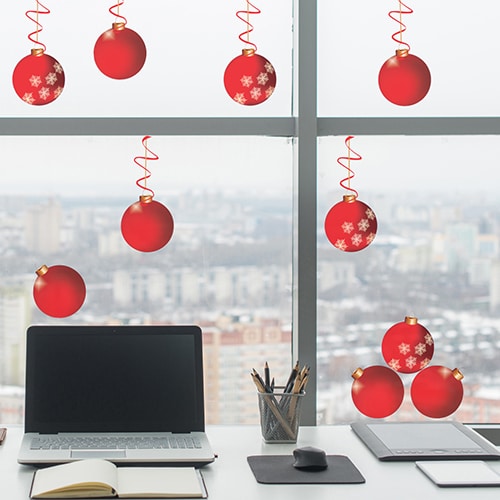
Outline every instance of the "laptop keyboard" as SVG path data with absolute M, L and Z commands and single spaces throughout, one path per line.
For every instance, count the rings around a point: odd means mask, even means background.
M 33 438 L 30 448 L 34 450 L 51 449 L 94 450 L 133 449 L 190 449 L 201 448 L 201 443 L 197 438 L 187 435 L 177 435 L 165 437 L 148 437 L 126 436 L 80 436 L 76 437 L 70 436 L 45 435 Z

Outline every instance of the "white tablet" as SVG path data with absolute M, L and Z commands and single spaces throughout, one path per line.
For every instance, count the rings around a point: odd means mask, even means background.
M 448 460 L 450 461 L 419 461 L 415 462 L 417 467 L 437 485 L 443 487 L 461 487 L 468 486 L 472 487 L 483 486 L 500 486 L 500 475 L 485 462 L 472 460 L 466 461 Z

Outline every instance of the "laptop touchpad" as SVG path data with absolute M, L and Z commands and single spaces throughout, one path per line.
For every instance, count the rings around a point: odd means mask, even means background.
M 71 458 L 83 459 L 96 458 L 112 459 L 115 458 L 125 458 L 126 454 L 125 450 L 71 450 Z

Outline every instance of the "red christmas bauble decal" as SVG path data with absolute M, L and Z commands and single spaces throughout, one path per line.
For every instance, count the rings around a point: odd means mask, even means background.
M 144 42 L 140 36 L 134 31 L 125 27 L 125 23 L 121 22 L 119 23 L 113 23 L 113 27 L 109 30 L 105 31 L 97 40 L 94 47 L 94 59 L 97 66 L 102 73 L 107 76 L 114 79 L 126 79 L 131 77 L 138 73 L 142 68 L 146 59 L 146 47 Z
M 422 100 L 427 94 L 429 90 L 431 82 L 431 75 L 427 66 L 424 61 L 416 56 L 409 54 L 407 49 L 401 49 L 396 51 L 396 55 L 388 59 L 381 67 L 378 78 L 379 87 L 385 98 L 396 105 L 407 106 L 415 104 Z
M 268 99 L 274 91 L 276 84 L 276 74 L 273 66 L 267 59 L 255 53 L 255 49 L 243 49 L 242 55 L 238 56 L 231 61 L 227 67 L 224 74 L 224 82 L 225 88 L 229 96 L 235 101 L 240 104 L 248 106 L 260 104 Z
M 381 346 L 382 352 L 384 359 L 389 366 L 396 371 L 403 373 L 414 373 L 419 371 L 427 366 L 431 360 L 434 353 L 434 342 L 431 334 L 426 328 L 418 323 L 417 318 L 411 317 L 406 317 L 404 322 L 397 323 L 387 330 L 383 338 Z
M 65 75 L 62 67 L 56 59 L 44 52 L 40 47 L 36 49 L 32 49 L 31 54 L 20 60 L 13 71 L 12 82 L 17 95 L 26 103 L 32 105 L 43 105 L 51 103 L 62 93 L 65 82 Z
M 352 385 L 351 392 L 352 399 L 358 410 L 366 416 L 373 418 L 385 418 L 396 412 L 401 405 L 404 397 L 404 389 L 403 384 L 399 376 L 394 371 L 387 367 L 383 366 L 372 366 L 365 369 L 358 368 L 352 375 L 354 380 Z
M 348 252 L 353 252 L 361 250 L 368 246 L 372 242 L 375 237 L 377 229 L 377 220 L 375 215 L 369 206 L 358 200 L 355 195 L 345 195 L 342 201 L 333 206 L 327 214 L 324 225 L 326 234 L 331 244 L 340 250 Z
M 443 418 L 448 416 L 457 410 L 461 403 L 463 398 L 463 386 L 461 381 L 464 377 L 458 369 L 452 370 L 443 366 L 432 366 L 426 368 L 416 375 L 412 383 L 410 392 L 412 401 L 417 410 L 425 416 L 433 418 Z
M 59 318 L 66 317 L 71 315 L 78 311 L 83 304 L 86 296 L 86 289 L 84 280 L 79 273 L 70 267 L 62 265 L 56 265 L 49 267 L 44 265 L 37 270 L 36 274 L 38 275 L 34 283 L 33 290 L 33 296 L 36 304 L 41 311 L 49 316 Z
M 156 251 L 164 247 L 172 237 L 174 226 L 173 218 L 169 210 L 162 204 L 153 200 L 151 195 L 140 196 L 140 200 L 127 208 L 122 217 L 121 224 L 121 232 L 126 242 L 133 248 L 142 252 L 151 252 Z

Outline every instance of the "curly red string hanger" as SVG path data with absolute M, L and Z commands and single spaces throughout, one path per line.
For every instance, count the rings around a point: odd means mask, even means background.
M 148 161 L 154 161 L 160 158 L 148 146 L 148 141 L 152 136 L 146 135 L 142 140 L 145 154 L 134 157 L 134 163 L 143 170 L 143 176 L 136 180 L 136 184 L 142 191 L 138 201 L 129 206 L 124 213 L 121 220 L 121 233 L 127 244 L 136 250 L 143 252 L 153 252 L 161 249 L 169 242 L 173 234 L 174 224 L 171 212 L 162 204 L 154 200 L 154 191 L 147 184 L 152 172 L 148 168 Z
M 36 0 L 36 10 L 28 10 L 25 14 L 27 18 L 35 24 L 35 30 L 28 34 L 28 39 L 36 46 L 31 49 L 31 53 L 20 60 L 13 71 L 12 80 L 13 86 L 16 93 L 24 102 L 30 105 L 45 105 L 51 103 L 60 96 L 63 90 L 65 82 L 65 75 L 61 64 L 53 57 L 45 53 L 46 49 L 46 45 L 39 40 L 39 35 L 42 31 L 43 27 L 39 20 L 39 16 L 50 14 L 50 10 L 40 2 Z
M 112 24 L 112 28 L 104 32 L 97 40 L 94 47 L 94 60 L 99 70 L 107 77 L 120 80 L 129 78 L 135 75 L 141 70 L 145 63 L 147 53 L 145 44 L 141 36 L 134 31 L 126 27 L 127 20 L 124 16 L 120 14 L 120 8 L 124 3 L 125 0 L 121 0 L 108 9 L 111 15 L 115 16 L 115 20 Z
M 242 54 L 233 59 L 226 68 L 224 75 L 224 85 L 227 93 L 236 103 L 247 106 L 251 106 L 263 103 L 272 95 L 275 89 L 277 79 L 275 70 L 272 64 L 264 57 L 256 53 L 257 49 L 257 45 L 250 40 L 250 34 L 254 31 L 254 27 L 250 22 L 250 16 L 253 15 L 261 14 L 261 10 L 247 0 L 247 8 L 236 12 L 236 16 L 246 24 L 246 30 L 239 34 L 239 39 L 246 45 L 242 50 Z
M 340 186 L 349 191 L 351 193 L 343 195 L 343 200 L 332 206 L 325 218 L 324 226 L 326 235 L 331 244 L 336 248 L 342 251 L 349 252 L 355 252 L 364 249 L 374 240 L 377 230 L 377 220 L 373 211 L 369 206 L 357 199 L 359 194 L 355 189 L 351 187 L 351 181 L 355 175 L 351 167 L 351 161 L 358 161 L 363 158 L 351 148 L 351 141 L 354 137 L 349 135 L 345 140 L 345 145 L 347 149 L 347 156 L 342 156 L 337 159 L 337 163 L 347 170 L 347 176 L 340 181 Z
M 379 72 L 378 79 L 379 88 L 386 99 L 394 104 L 402 106 L 407 106 L 415 104 L 421 101 L 427 94 L 429 90 L 431 82 L 431 77 L 429 69 L 423 60 L 416 56 L 410 53 L 410 46 L 407 42 L 403 41 L 403 34 L 407 28 L 403 21 L 403 15 L 408 15 L 413 13 L 412 9 L 399 0 L 399 10 L 389 12 L 389 17 L 399 24 L 399 30 L 392 35 L 392 39 L 399 45 L 395 55 L 388 59 L 382 66 Z

